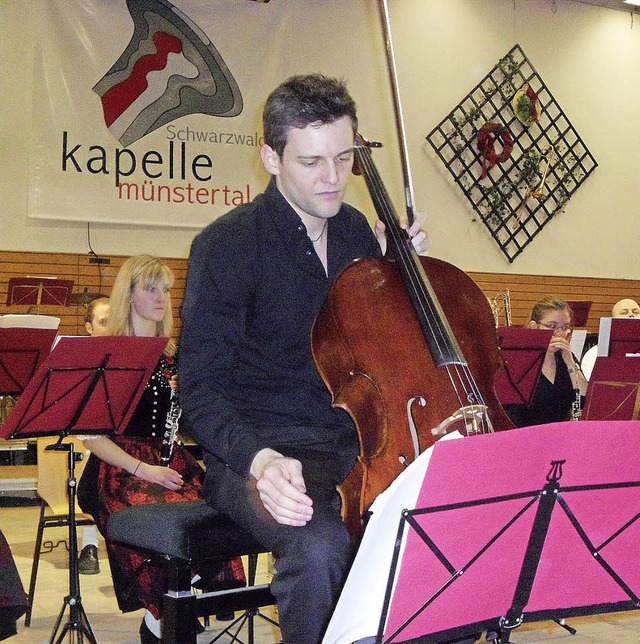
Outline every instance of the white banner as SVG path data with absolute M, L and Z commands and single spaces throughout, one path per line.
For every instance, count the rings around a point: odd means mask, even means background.
M 289 75 L 314 71 L 344 78 L 355 97 L 358 84 L 372 92 L 384 77 L 374 3 L 367 0 L 274 0 L 265 3 L 246 0 L 185 0 L 172 4 L 166 0 L 44 0 L 37 3 L 40 21 L 34 63 L 33 124 L 28 214 L 35 218 L 200 228 L 230 209 L 248 201 L 264 189 L 268 178 L 260 162 L 258 151 L 262 141 L 261 109 L 269 92 Z

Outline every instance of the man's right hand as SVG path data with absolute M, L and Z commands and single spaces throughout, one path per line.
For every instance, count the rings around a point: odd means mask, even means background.
M 258 452 L 252 461 L 250 472 L 257 482 L 256 486 L 265 509 L 269 512 L 278 523 L 293 526 L 304 526 L 311 518 L 313 513 L 312 500 L 307 494 L 300 461 L 284 456 L 273 450 L 267 448 Z

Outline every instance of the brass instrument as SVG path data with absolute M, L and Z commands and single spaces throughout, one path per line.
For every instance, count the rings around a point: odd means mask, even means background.
M 17 399 L 11 395 L 0 395 L 0 425 L 5 423 L 14 407 Z
M 496 328 L 500 326 L 500 316 L 504 313 L 505 326 L 511 326 L 511 306 L 509 289 L 506 288 L 497 293 L 493 299 L 489 299 L 489 303 L 495 320 Z

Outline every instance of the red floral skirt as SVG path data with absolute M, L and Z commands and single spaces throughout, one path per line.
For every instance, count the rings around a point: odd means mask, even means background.
M 129 506 L 148 503 L 189 501 L 202 498 L 202 483 L 204 472 L 196 460 L 187 450 L 176 444 L 173 451 L 170 467 L 182 475 L 185 484 L 181 489 L 174 491 L 134 476 L 122 468 L 111 466 L 101 460 L 97 483 L 97 497 L 98 514 L 95 518 L 102 535 L 106 534 L 106 525 L 109 515 Z M 162 612 L 162 596 L 165 590 L 165 579 L 163 567 L 149 560 L 144 552 L 107 541 L 106 543 L 115 591 L 120 609 L 125 612 L 146 608 L 159 620 Z M 199 585 L 211 590 L 223 589 L 247 585 L 241 558 L 237 557 L 205 568 L 193 570 L 203 578 Z M 161 441 L 156 439 L 145 439 L 117 436 L 110 439 L 129 454 L 147 464 L 160 464 Z

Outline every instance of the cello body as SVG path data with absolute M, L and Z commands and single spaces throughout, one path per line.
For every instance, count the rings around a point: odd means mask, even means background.
M 327 300 L 312 329 L 312 348 L 317 367 L 332 395 L 334 406 L 345 409 L 354 420 L 360 443 L 360 457 L 340 488 L 343 504 L 343 517 L 355 542 L 361 537 L 366 513 L 374 499 L 422 452 L 438 439 L 432 430 L 454 415 L 464 403 L 451 385 L 450 370 L 435 361 L 395 263 L 386 258 L 355 260 L 335 279 Z M 420 261 L 458 343 L 486 407 L 492 431 L 511 428 L 512 424 L 495 396 L 494 377 L 501 364 L 494 319 L 488 300 L 469 276 L 455 266 L 434 258 L 420 257 Z M 453 420 L 443 431 L 465 430 L 465 423 Z

